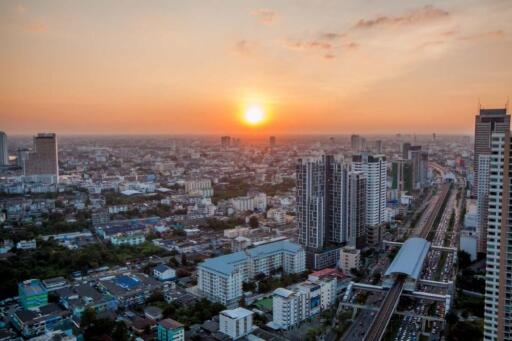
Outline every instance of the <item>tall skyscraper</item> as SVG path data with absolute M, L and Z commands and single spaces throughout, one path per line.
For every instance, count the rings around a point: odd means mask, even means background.
M 360 152 L 364 150 L 366 146 L 366 139 L 363 137 L 359 135 L 351 135 L 351 148 L 353 152 Z
M 478 238 L 478 242 L 477 252 L 486 252 L 487 229 L 488 217 L 488 209 L 489 187 L 490 175 L 491 155 L 483 154 L 479 155 L 477 169 L 478 178 L 477 181 L 478 186 L 476 195 L 477 211 L 476 227 Z
M 367 179 L 366 202 L 366 219 L 367 239 L 368 243 L 374 245 L 380 242 L 381 238 L 381 232 L 382 226 L 385 221 L 386 197 L 387 167 L 386 157 L 383 155 L 371 155 L 367 153 L 363 153 L 352 156 L 352 170 L 364 173 Z
M 58 146 L 56 133 L 41 133 L 33 138 L 33 150 L 29 154 L 28 159 L 25 163 L 24 175 L 37 180 L 46 182 L 57 183 L 59 175 L 58 156 Z
M 221 139 L 221 146 L 225 148 L 230 147 L 231 143 L 231 137 L 229 136 L 222 136 Z
M 512 340 L 512 243 L 512 236 L 510 227 L 512 219 L 510 208 L 512 204 L 511 188 L 511 176 L 512 164 L 510 131 L 502 133 L 493 133 L 491 139 L 490 180 L 489 186 L 487 240 L 486 277 L 484 321 L 484 340 L 503 341 Z
M 479 113 L 475 118 L 475 131 L 474 154 L 474 178 L 472 190 L 472 196 L 476 197 L 478 185 L 478 164 L 479 156 L 483 154 L 490 154 L 491 150 L 491 136 L 493 132 L 504 133 L 510 131 L 510 115 L 508 115 L 506 108 L 501 109 L 480 109 Z
M 276 143 L 276 137 L 274 136 L 270 136 L 269 139 L 269 143 L 270 147 L 275 147 Z
M 411 147 L 411 143 L 407 142 L 405 142 L 401 144 L 400 147 L 403 159 L 409 159 L 409 151 Z
M 413 185 L 414 189 L 418 190 L 423 188 L 428 185 L 428 152 L 423 150 L 422 151 L 422 146 L 409 146 L 408 153 L 408 159 L 411 160 L 413 173 Z
M 366 242 L 366 196 L 367 176 L 362 172 L 358 172 L 352 171 L 348 173 L 346 191 L 346 205 L 343 206 L 346 213 L 347 239 L 347 245 L 359 248 Z
M 391 167 L 391 178 L 392 180 L 391 185 L 391 189 L 397 192 L 397 198 L 399 198 L 402 192 L 412 193 L 413 189 L 413 172 L 412 161 L 403 159 L 393 160 Z
M 328 155 L 314 158 L 299 159 L 296 167 L 297 181 L 297 207 L 296 218 L 299 241 L 306 249 L 307 263 L 309 268 L 319 269 L 327 267 L 334 266 L 339 259 L 339 245 L 345 243 L 355 245 L 364 233 L 364 225 L 359 217 L 365 214 L 365 208 L 362 201 L 357 196 L 365 191 L 366 177 L 361 173 L 351 172 L 348 165 L 344 163 L 343 159 Z
M 5 132 L 0 132 L 0 166 L 5 166 L 9 164 L 8 145 L 8 141 L 7 136 Z

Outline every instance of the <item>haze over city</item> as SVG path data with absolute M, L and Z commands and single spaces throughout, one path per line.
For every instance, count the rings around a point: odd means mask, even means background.
M 506 104 L 512 82 L 511 52 L 512 6 L 509 1 L 376 1 L 319 1 L 156 1 L 152 2 L 128 1 L 118 2 L 0 1 L 0 125 L 12 134 L 31 134 L 35 131 L 56 131 L 63 134 L 215 134 L 238 133 L 254 134 L 391 133 L 472 133 L 473 115 L 481 102 L 483 107 L 500 107 Z M 265 119 L 260 125 L 248 124 L 241 116 L 253 105 L 263 108 Z
M 151 0 L 0 0 L 0 341 L 512 341 L 512 139 L 509 95 L 512 88 L 512 0 L 342 0 Z

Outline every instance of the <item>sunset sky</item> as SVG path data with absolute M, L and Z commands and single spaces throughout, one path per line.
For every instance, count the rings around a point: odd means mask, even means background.
M 512 91 L 512 0 L 385 1 L 379 0 L 305 0 L 273 1 L 222 0 L 112 1 L 0 1 L 0 129 L 10 134 L 31 134 L 41 131 L 52 131 L 63 134 L 80 133 L 258 134 L 367 133 L 471 133 L 479 100 L 485 107 L 504 106 Z M 249 125 L 240 118 L 245 109 L 256 104 L 266 115 L 263 123 Z

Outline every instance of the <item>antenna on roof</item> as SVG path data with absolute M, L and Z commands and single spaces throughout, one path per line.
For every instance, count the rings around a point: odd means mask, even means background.
M 505 106 L 506 112 L 508 112 L 509 104 L 509 98 L 507 95 L 507 98 Z
M 480 100 L 480 98 L 478 98 L 478 110 L 480 111 L 482 108 Z

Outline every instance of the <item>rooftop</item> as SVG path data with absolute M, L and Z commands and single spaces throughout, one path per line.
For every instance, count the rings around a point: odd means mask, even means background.
M 396 274 L 404 274 L 416 280 L 419 279 L 423 265 L 431 244 L 426 239 L 414 237 L 405 241 L 391 264 L 386 271 L 385 276 Z
M 286 240 L 273 242 L 250 248 L 245 250 L 213 258 L 207 259 L 199 266 L 225 275 L 229 275 L 235 270 L 235 266 L 245 261 L 250 257 L 264 257 L 281 252 L 294 253 L 299 252 L 303 248 L 299 245 Z
M 251 311 L 244 308 L 239 307 L 239 308 L 229 310 L 225 310 L 220 313 L 230 318 L 236 319 L 243 318 L 252 314 L 253 314 Z
M 159 323 L 161 326 L 167 329 L 173 329 L 183 327 L 183 325 L 177 321 L 173 320 L 174 319 L 166 318 L 168 319 L 161 320 Z

